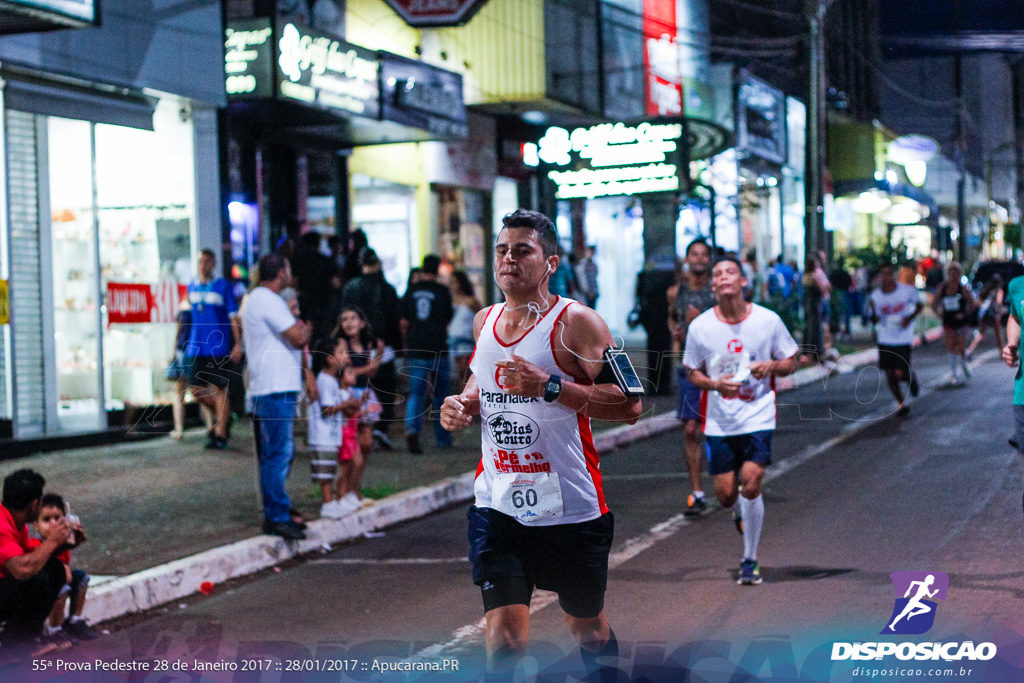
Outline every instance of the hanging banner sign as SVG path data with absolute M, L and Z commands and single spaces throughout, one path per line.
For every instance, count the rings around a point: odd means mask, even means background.
M 108 325 L 120 324 L 175 323 L 179 305 L 182 300 L 187 300 L 187 287 L 173 282 L 156 284 L 116 283 L 112 282 L 107 285 L 106 303 L 108 318 Z
M 539 143 L 538 157 L 546 165 L 567 168 L 550 170 L 547 175 L 557 185 L 557 199 L 586 198 L 659 192 L 674 192 L 680 189 L 680 167 L 685 167 L 684 124 L 678 121 L 643 122 L 639 124 L 607 123 L 587 128 L 578 128 L 572 131 L 556 127 L 549 128 Z
M 645 45 L 644 55 L 647 80 L 647 98 L 646 115 L 651 116 L 679 116 L 683 114 L 683 99 L 680 49 L 677 40 L 677 15 L 676 0 L 643 0 L 643 13 Z
M 8 284 L 8 280 L 0 280 L 0 326 L 8 325 L 10 321 L 9 310 L 10 312 L 10 305 Z
M 415 27 L 429 27 L 458 26 L 467 23 L 477 11 L 485 4 L 486 0 L 385 0 L 386 4 L 390 6 L 408 25 Z

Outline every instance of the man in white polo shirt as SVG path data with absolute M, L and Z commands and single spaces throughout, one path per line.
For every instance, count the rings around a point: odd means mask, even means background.
M 282 255 L 270 254 L 259 261 L 260 286 L 249 292 L 242 315 L 242 324 L 249 371 L 249 391 L 254 403 L 260 483 L 264 515 L 263 532 L 292 540 L 305 539 L 302 525 L 290 519 L 290 501 L 284 486 L 294 455 L 293 423 L 302 385 L 302 348 L 310 341 L 311 325 L 295 318 L 280 293 L 292 280 L 289 263 Z
M 766 466 L 771 463 L 771 442 L 776 423 L 776 409 L 773 376 L 785 376 L 795 371 L 798 346 L 776 313 L 744 300 L 743 291 L 747 283 L 740 261 L 734 255 L 719 257 L 712 270 L 712 286 L 718 304 L 691 321 L 687 336 L 683 361 L 692 383 L 707 393 L 704 430 L 709 461 L 709 472 L 713 475 L 717 499 L 724 508 L 731 509 L 740 500 L 734 518 L 738 529 L 743 536 L 744 550 L 737 584 L 756 585 L 762 582 L 757 554 L 764 513 L 761 484 Z

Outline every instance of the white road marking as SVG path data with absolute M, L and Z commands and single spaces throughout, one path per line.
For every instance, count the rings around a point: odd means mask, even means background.
M 377 566 L 386 565 L 428 565 L 447 564 L 468 563 L 468 557 L 434 558 L 387 558 L 383 559 L 375 558 L 338 558 L 311 560 L 307 564 L 314 565 L 320 564 L 337 565 L 373 565 Z
M 840 445 L 877 421 L 893 415 L 894 408 L 875 413 L 864 419 L 851 422 L 843 427 L 838 435 L 824 442 L 808 447 L 800 453 L 772 465 L 763 478 L 766 482 L 777 478 Z M 662 541 L 667 539 L 692 522 L 682 514 L 678 514 L 654 526 L 643 534 L 628 540 L 619 550 L 611 553 L 609 557 L 609 571 L 617 568 Z M 477 647 L 485 642 L 486 620 L 481 618 L 478 622 L 454 630 L 452 639 L 447 642 L 430 646 L 412 655 L 410 660 L 431 660 L 447 657 L 454 653 L 472 646 Z M 530 608 L 532 614 L 557 602 L 557 594 L 545 591 L 535 591 Z M 942 387 L 945 383 L 937 383 L 922 387 L 915 403 L 936 389 Z M 978 356 L 974 361 L 976 365 L 995 357 L 998 351 L 990 350 Z M 651 474 L 631 478 L 652 478 Z M 667 475 L 658 474 L 653 476 L 662 477 Z M 632 477 L 622 476 L 623 480 Z

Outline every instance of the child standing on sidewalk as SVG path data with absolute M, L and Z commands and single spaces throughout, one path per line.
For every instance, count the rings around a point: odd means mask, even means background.
M 338 481 L 337 497 L 332 499 L 332 488 L 337 477 L 339 455 L 344 447 L 343 426 L 346 414 L 353 415 L 358 413 L 361 402 L 341 385 L 343 375 L 350 364 L 345 345 L 338 340 L 331 338 L 320 342 L 315 349 L 312 360 L 319 396 L 309 406 L 308 442 L 311 453 L 311 476 L 314 483 L 320 485 L 322 500 L 321 517 L 339 518 L 350 510 L 349 506 L 342 504 L 341 480 Z
M 385 346 L 383 341 L 375 336 L 364 312 L 357 307 L 347 306 L 342 310 L 334 335 L 345 343 L 355 376 L 354 394 L 365 402 L 359 414 L 358 434 L 359 450 L 354 455 L 347 483 L 348 492 L 359 498 L 361 482 L 373 445 L 373 427 L 381 418 L 381 404 L 371 384 L 372 379 L 382 364 Z
M 342 443 L 337 452 L 337 457 L 341 472 L 337 482 L 338 503 L 343 515 L 358 509 L 363 505 L 358 493 L 359 482 L 355 478 L 355 466 L 361 457 L 359 438 L 360 415 L 371 394 L 367 391 L 360 397 L 355 394 L 354 389 L 357 377 L 353 368 L 349 366 L 343 369 L 340 383 L 342 394 L 345 399 L 345 404 L 354 408 L 343 412 L 345 418 L 342 430 Z
M 51 638 L 59 638 L 62 633 L 74 641 L 95 639 L 98 635 L 82 616 L 86 600 L 87 588 L 90 578 L 84 570 L 70 568 L 71 548 L 77 547 L 86 540 L 83 528 L 77 516 L 67 515 L 67 507 L 61 496 L 53 493 L 43 495 L 39 518 L 34 524 L 36 531 L 45 536 L 50 527 L 67 517 L 71 532 L 68 538 L 67 549 L 57 557 L 65 566 L 68 583 L 61 591 L 44 626 L 44 636 Z M 41 545 L 40 540 L 30 539 L 30 547 Z M 65 608 L 70 598 L 70 609 L 67 619 L 65 619 Z

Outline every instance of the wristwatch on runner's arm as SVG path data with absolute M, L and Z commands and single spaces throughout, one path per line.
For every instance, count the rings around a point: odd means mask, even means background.
M 550 403 L 556 401 L 562 389 L 561 377 L 555 375 L 551 375 L 545 384 L 544 401 Z

